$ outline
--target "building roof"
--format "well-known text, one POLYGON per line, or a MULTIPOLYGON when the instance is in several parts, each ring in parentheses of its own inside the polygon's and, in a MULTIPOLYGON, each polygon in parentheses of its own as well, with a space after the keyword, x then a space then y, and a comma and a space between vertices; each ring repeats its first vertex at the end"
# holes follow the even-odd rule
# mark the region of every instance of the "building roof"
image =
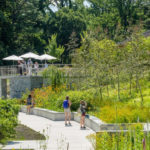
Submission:
MULTIPOLYGON (((128 42, 130 41, 130 37, 129 39, 125 39, 125 40, 121 42, 117 42, 119 43, 117 44, 121 46, 122 44, 122 46, 128 42)), ((149 37, 150 35, 150 30, 149 30, 143 33, 144 38, 145 37, 149 37)))
POLYGON ((147 31, 143 33, 144 37, 149 37, 150 35, 150 30, 147 31))

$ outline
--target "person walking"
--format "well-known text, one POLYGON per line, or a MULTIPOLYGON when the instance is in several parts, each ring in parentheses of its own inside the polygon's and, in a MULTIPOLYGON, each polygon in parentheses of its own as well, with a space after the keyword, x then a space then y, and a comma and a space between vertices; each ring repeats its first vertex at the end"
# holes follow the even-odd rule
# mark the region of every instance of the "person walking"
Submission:
POLYGON ((27 102, 27 114, 30 114, 30 110, 32 105, 32 96, 30 95, 28 95, 27 102))
POLYGON ((69 96, 66 96, 66 98, 63 102, 63 106, 65 115, 65 126, 70 125, 72 124, 70 122, 71 118, 71 109, 70 111, 71 101, 69 100, 69 96), (67 123, 68 120, 68 125, 67 123))
POLYGON ((86 107, 87 105, 85 101, 81 100, 83 101, 80 101, 80 110, 81 114, 80 123, 80 127, 81 129, 85 129, 86 128, 85 125, 85 121, 86 107))

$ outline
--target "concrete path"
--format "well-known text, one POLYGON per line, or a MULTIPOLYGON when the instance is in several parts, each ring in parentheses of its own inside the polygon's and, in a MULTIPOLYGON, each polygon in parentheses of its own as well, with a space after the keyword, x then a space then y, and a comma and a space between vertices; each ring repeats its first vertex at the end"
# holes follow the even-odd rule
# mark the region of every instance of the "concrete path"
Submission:
POLYGON ((45 141, 17 141, 11 142, 6 146, 2 149, 17 149, 21 148, 23 149, 28 148, 38 150, 93 150, 91 143, 90 143, 86 137, 88 135, 95 133, 95 132, 88 128, 85 130, 80 130, 80 124, 74 121, 71 121, 72 126, 67 126, 67 128, 64 124, 64 121, 52 121, 48 119, 41 117, 33 115, 27 115, 24 113, 22 113, 20 112, 18 117, 20 122, 25 125, 39 132, 44 134, 47 138, 47 140, 45 141))

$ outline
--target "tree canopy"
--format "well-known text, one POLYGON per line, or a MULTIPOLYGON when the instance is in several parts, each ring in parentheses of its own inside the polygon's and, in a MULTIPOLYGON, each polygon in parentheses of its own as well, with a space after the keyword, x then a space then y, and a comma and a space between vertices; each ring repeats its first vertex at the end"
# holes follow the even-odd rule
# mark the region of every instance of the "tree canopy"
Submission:
MULTIPOLYGON (((31 51, 39 54, 43 54, 46 50, 52 39, 53 35, 57 35, 56 39, 57 47, 54 51, 59 51, 59 47, 64 47, 64 51, 61 55, 61 62, 67 63, 71 63, 71 59, 70 54, 77 48, 81 46, 81 37, 84 31, 88 33, 93 34, 93 37, 98 40, 107 37, 112 40, 117 41, 121 41, 125 39, 133 33, 136 26, 140 26, 140 30, 149 30, 150 28, 149 24, 150 10, 150 4, 148 0, 90 0, 86 1, 87 5, 85 6, 85 1, 81 0, 56 0, 52 1, 46 0, 1 0, 0 5, 0 59, 6 56, 13 54, 20 55, 25 52, 31 51), (56 7, 55 12, 53 7, 56 7), (75 46, 69 46, 73 44, 75 46)), ((0 65, 5 62, 0 61, 0 65)))

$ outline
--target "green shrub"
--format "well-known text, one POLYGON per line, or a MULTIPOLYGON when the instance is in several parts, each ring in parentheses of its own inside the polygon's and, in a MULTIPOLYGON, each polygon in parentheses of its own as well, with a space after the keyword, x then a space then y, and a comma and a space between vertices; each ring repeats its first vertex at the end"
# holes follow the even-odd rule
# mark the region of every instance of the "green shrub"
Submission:
POLYGON ((141 107, 136 105, 130 105, 119 103, 115 104, 117 105, 111 105, 102 107, 99 114, 96 115, 105 122, 110 123, 128 123, 139 122, 137 121, 141 122, 145 122, 149 121, 150 115, 149 108, 145 107, 141 107))
POLYGON ((67 92, 63 92, 62 95, 61 95, 58 97, 56 105, 60 108, 61 106, 62 108, 63 102, 63 101, 67 95, 68 97, 69 95, 70 99, 71 103, 72 103, 71 108, 71 110, 76 111, 79 107, 81 99, 82 100, 86 101, 87 105, 89 109, 93 109, 92 103, 93 99, 93 93, 89 91, 69 91, 67 92))
POLYGON ((47 83, 46 84, 47 86, 50 85, 54 88, 55 88, 62 85, 66 82, 65 74, 64 71, 61 70, 54 66, 49 66, 48 68, 44 69, 43 73, 42 71, 42 76, 46 79, 47 83))
POLYGON ((96 136, 92 135, 88 136, 88 138, 91 142, 95 140, 96 140, 96 143, 92 146, 95 147, 95 150, 142 150, 143 148, 143 142, 142 144, 143 139, 145 139, 147 144, 146 145, 147 150, 149 149, 149 145, 148 145, 150 141, 149 135, 144 134, 144 132, 142 130, 142 126, 139 124, 136 125, 128 128, 130 129, 126 132, 125 131, 113 132, 100 132, 95 135, 96 136))
MULTIPOLYGON (((132 127, 133 128, 128 130, 130 131, 124 132, 125 131, 113 133, 103 132, 97 133, 96 137, 96 150, 128 150, 132 149, 141 150, 143 149, 143 144, 142 142, 145 137, 146 141, 146 142, 150 142, 150 138, 147 138, 147 137, 142 130, 142 129, 141 125, 136 125, 138 126, 132 127)), ((147 147, 148 149, 148 146, 147 147)))
POLYGON ((2 143, 6 141, 9 137, 13 136, 14 132, 15 132, 14 128, 16 127, 18 122, 17 120, 17 116, 19 111, 19 106, 15 103, 17 103, 17 101, 13 99, 14 100, 1 100, 0 98, 0 143, 2 143))
MULTIPOLYGON (((75 111, 79 108, 80 102, 81 100, 85 100, 87 103, 88 109, 92 109, 95 107, 93 107, 96 100, 96 97, 94 100, 94 92, 93 90, 87 91, 89 90, 83 91, 68 91, 67 87, 66 86, 62 86, 54 88, 50 86, 46 87, 45 87, 34 89, 35 90, 31 92, 33 96, 35 102, 35 106, 53 110, 58 111, 63 111, 63 101, 65 100, 66 96, 69 96, 72 104, 71 107, 72 110, 75 111)), ((23 96, 20 100, 20 101, 22 104, 26 104, 26 100, 29 93, 27 90, 27 93, 23 95, 23 96)))

